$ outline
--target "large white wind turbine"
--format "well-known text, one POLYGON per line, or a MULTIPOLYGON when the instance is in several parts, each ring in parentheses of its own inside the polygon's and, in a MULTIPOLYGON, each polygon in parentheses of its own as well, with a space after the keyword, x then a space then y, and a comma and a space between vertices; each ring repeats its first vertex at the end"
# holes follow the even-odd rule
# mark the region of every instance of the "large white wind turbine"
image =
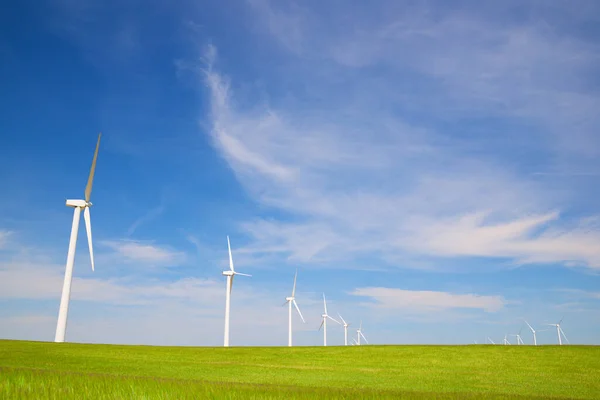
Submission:
POLYGON ((537 345, 536 332, 528 322, 524 319, 523 319, 531 331, 533 335, 534 345, 537 345))
POLYGON ((368 344, 368 342, 364 335, 363 336, 362 329, 362 321, 360 321, 359 329, 357 329, 357 343, 359 346, 361 341, 361 337, 364 339, 367 344, 368 344))
POLYGON ((555 326, 557 331, 558 340, 558 344, 561 345, 562 345, 561 333, 563 338, 564 337, 568 344, 569 342, 561 327, 560 323, 562 322, 562 317, 561 320, 556 324, 547 324, 545 325, 551 326, 555 326))
POLYGON ((288 304, 289 318, 288 325, 289 329, 288 342, 288 346, 292 346, 292 302, 295 307, 303 322, 306 323, 295 300, 295 294, 297 275, 297 270, 294 278, 294 282, 292 294, 290 297, 286 297, 286 303, 288 304))
POLYGON ((225 319, 224 342, 224 346, 227 347, 229 346, 229 330, 230 308, 230 299, 234 275, 250 276, 252 275, 246 274, 236 272, 234 269, 230 244, 229 236, 227 236, 228 247, 229 255, 229 270, 224 271, 221 273, 227 277, 226 290, 226 300, 225 319))
POLYGON ((339 313, 338 314, 343 323, 344 331, 344 345, 348 346, 348 326, 351 325, 347 323, 339 313))
POLYGON ((327 320, 328 318, 337 323, 341 325, 341 323, 335 319, 328 315, 327 310, 325 296, 323 293, 324 305, 324 314, 322 314, 322 321, 319 330, 320 330, 322 326, 324 330, 324 346, 327 346, 327 320))
POLYGON ((74 208, 74 213, 68 251, 64 280, 59 312, 55 337, 55 342, 64 342, 65 338, 71 287, 73 268, 81 211, 84 210, 84 216, 91 262, 92 272, 94 269, 94 263, 91 226, 89 207, 93 206, 90 199, 97 158, 101 135, 99 134, 87 183, 84 196, 86 200, 74 200, 70 199, 66 200, 66 205, 74 208))

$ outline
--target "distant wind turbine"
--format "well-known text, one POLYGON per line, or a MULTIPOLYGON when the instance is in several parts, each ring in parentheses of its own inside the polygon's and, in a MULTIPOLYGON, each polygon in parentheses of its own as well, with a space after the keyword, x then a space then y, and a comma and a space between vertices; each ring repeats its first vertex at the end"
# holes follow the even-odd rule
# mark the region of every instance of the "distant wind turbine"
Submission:
POLYGON ((524 343, 522 339, 520 334, 522 330, 523 329, 521 329, 518 334, 513 334, 509 335, 512 336, 516 337, 517 341, 517 345, 525 344, 524 343))
POLYGON ((357 329, 357 343, 359 346, 361 341, 361 337, 364 339, 367 344, 368 344, 368 342, 364 335, 363 336, 362 329, 362 321, 360 321, 359 329, 357 329))
POLYGON ((495 345, 496 344, 491 338, 487 337, 487 338, 490 343, 495 345))
POLYGON ((292 346, 292 302, 295 307, 303 322, 306 323, 295 300, 295 294, 297 275, 297 269, 296 271, 294 281, 292 294, 290 297, 286 297, 286 303, 283 305, 288 304, 289 316, 288 326, 289 328, 288 342, 288 346, 292 346))
POLYGON ((547 324, 545 325, 551 326, 555 326, 557 331, 558 340, 558 344, 561 345, 562 345, 561 333, 567 343, 570 343, 561 327, 560 323, 562 322, 563 318, 561 318, 561 320, 556 324, 547 324))
POLYGON ((528 322, 524 319, 523 319, 531 331, 533 335, 534 345, 537 345, 536 332, 528 322))
POLYGON ((226 286, 226 300, 225 319, 224 342, 224 346, 227 347, 229 346, 229 331, 230 309, 230 299, 233 281, 234 276, 237 275, 247 276, 249 277, 252 275, 237 272, 234 270, 234 266, 232 258, 229 236, 227 236, 228 247, 229 255, 229 263, 230 269, 222 272, 223 275, 227 277, 226 286))
POLYGON ((327 346, 327 320, 328 318, 337 323, 341 325, 341 323, 335 319, 328 315, 327 310, 325 296, 323 293, 324 307, 324 314, 322 314, 322 321, 319 330, 323 327, 324 337, 324 346, 327 346))
POLYGON ((508 341, 507 336, 508 336, 506 333, 503 341, 504 345, 510 345, 512 344, 508 341))
POLYGON ((89 207, 93 206, 90 199, 101 135, 99 134, 87 183, 84 194, 85 200, 74 200, 70 199, 66 200, 66 205, 74 208, 74 213, 68 251, 64 280, 58 318, 55 336, 55 342, 64 342, 65 338, 71 287, 73 268, 81 211, 83 210, 89 248, 92 272, 94 269, 94 262, 90 214, 89 207))
POLYGON ((348 344, 348 326, 350 326, 351 325, 347 323, 339 313, 338 314, 343 323, 344 331, 344 345, 347 346, 348 344))

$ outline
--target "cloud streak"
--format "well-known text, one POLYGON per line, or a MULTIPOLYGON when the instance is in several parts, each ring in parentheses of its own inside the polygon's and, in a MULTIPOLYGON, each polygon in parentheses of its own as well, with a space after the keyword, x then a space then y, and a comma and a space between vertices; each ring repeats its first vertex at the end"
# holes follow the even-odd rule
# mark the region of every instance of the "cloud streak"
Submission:
POLYGON ((245 250, 260 253, 273 251, 283 254, 289 261, 311 262, 338 261, 366 253, 379 260, 393 260, 409 255, 423 257, 502 257, 521 264, 540 263, 560 263, 600 269, 600 252, 594 244, 600 239, 600 228, 586 225, 587 219, 561 219, 561 208, 569 206, 569 195, 519 172, 519 167, 501 162, 503 153, 490 154, 468 143, 439 127, 431 128, 408 123, 406 115, 374 113, 354 109, 346 102, 335 98, 338 108, 315 109, 305 102, 290 110, 284 103, 243 107, 244 101, 233 97, 231 83, 216 70, 216 49, 211 47, 208 67, 203 70, 211 101, 211 136, 217 149, 227 161, 242 184, 260 203, 289 213, 293 222, 260 218, 242 223, 242 229, 256 240, 245 250), (355 112, 351 117, 344 113, 350 109, 355 112))
POLYGON ((502 296, 485 296, 474 294, 455 294, 447 292, 433 291, 419 291, 380 287, 365 287, 356 289, 349 294, 356 296, 361 296, 370 298, 373 302, 371 307, 379 307, 387 309, 395 309, 413 312, 438 312, 451 309, 473 309, 482 310, 486 312, 496 312, 502 309, 507 302, 502 296))

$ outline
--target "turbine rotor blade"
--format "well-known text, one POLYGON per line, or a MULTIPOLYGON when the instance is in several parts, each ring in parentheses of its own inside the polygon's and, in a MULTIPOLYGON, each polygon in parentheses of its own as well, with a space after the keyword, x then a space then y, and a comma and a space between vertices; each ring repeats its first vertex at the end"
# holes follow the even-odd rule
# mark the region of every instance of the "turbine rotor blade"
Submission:
POLYGON ((325 320, 323 319, 320 325, 318 330, 320 331, 323 325, 325 320))
POLYGON ((339 312, 338 315, 342 321, 343 321, 344 325, 348 325, 349 326, 343 318, 339 312))
POLYGON ((307 322, 304 319, 302 314, 295 300, 293 300, 293 303, 299 314, 301 318, 304 323, 307 322))
POLYGON ((327 314, 327 310, 325 296, 323 292, 324 307, 324 311, 326 311, 323 313, 327 314))
POLYGON ((570 343, 565 334, 563 330, 561 329, 563 328, 559 328, 560 332, 560 334, 561 332, 564 338, 567 342, 567 343, 571 344, 570 343))
POLYGON ((234 275, 238 275, 251 277, 253 275, 247 274, 236 272, 234 271, 234 275))
POLYGON ((96 164, 100 141, 101 135, 99 132, 96 148, 95 150, 93 159, 87 184, 85 190, 85 202, 89 202, 92 190, 93 182, 95 171, 96 164))
POLYGON ((233 263, 231 250, 229 236, 227 236, 228 248, 229 255, 230 269, 231 271, 235 272, 233 263))
POLYGON ((298 270, 296 268, 296 272, 295 274, 293 287, 292 296, 290 297, 294 297, 295 296, 296 282, 297 278, 297 274, 298 270))
POLYGON ((92 271, 94 271, 94 260, 93 249, 92 240, 91 221, 89 207, 85 207, 84 212, 84 219, 85 223, 88 242, 90 256, 92 271))
POLYGON ((327 318, 328 318, 337 323, 341 325, 342 325, 340 322, 328 315, 327 314, 327 318))
POLYGON ((366 338, 365 337, 362 332, 359 332, 361 336, 365 341, 368 345, 368 342, 366 338))

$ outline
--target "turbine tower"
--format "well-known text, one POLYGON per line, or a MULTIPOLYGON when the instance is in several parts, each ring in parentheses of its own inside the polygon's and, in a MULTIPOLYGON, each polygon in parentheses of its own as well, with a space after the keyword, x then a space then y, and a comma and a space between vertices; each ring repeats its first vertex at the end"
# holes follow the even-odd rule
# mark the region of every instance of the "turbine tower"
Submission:
POLYGON ((528 322, 524 319, 523 319, 531 331, 533 335, 534 345, 537 345, 536 332, 528 322))
POLYGON ((66 205, 74 208, 74 213, 68 251, 64 280, 57 324, 55 336, 55 342, 65 342, 65 337, 70 296, 73 268, 81 211, 84 210, 84 219, 86 228, 92 271, 94 271, 94 262, 92 240, 91 224, 89 207, 93 206, 90 199, 97 158, 101 136, 101 132, 98 136, 97 143, 93 158, 89 176, 84 195, 85 200, 74 200, 70 199, 66 200, 66 205))
POLYGON ((347 323, 339 313, 338 314, 343 323, 344 331, 344 345, 347 346, 348 344, 348 326, 350 326, 351 325, 347 323))
POLYGON ((328 315, 327 310, 325 296, 323 293, 324 305, 324 314, 322 314, 322 321, 319 330, 323 327, 324 335, 324 346, 327 346, 327 320, 328 318, 337 323, 341 325, 341 323, 328 315))
POLYGON ((290 297, 286 297, 286 303, 283 305, 288 304, 288 310, 289 318, 288 325, 289 329, 288 342, 288 346, 292 347, 292 302, 295 307, 303 322, 306 323, 295 300, 295 294, 297 274, 297 270, 294 278, 294 282, 292 294, 290 297))
POLYGON ((518 334, 513 334, 509 335, 512 336, 516 337, 517 341, 517 345, 525 344, 524 343, 522 339, 520 333, 521 335, 522 327, 518 334))
POLYGON ((363 336, 362 329, 362 321, 360 321, 359 329, 357 329, 357 345, 360 345, 361 340, 361 336, 364 339, 367 344, 368 344, 368 342, 364 335, 363 336))
POLYGON ((546 324, 550 326, 555 326, 557 331, 558 340, 558 344, 561 345, 562 345, 561 333, 563 338, 564 337, 568 344, 569 342, 561 327, 560 323, 562 322, 562 317, 561 320, 556 324, 546 324))
POLYGON ((227 277, 226 288, 226 300, 225 319, 224 342, 224 347, 229 347, 229 330, 230 308, 230 299, 234 275, 251 276, 251 275, 240 273, 235 271, 232 259, 232 255, 231 250, 229 236, 227 236, 228 247, 229 255, 229 269, 222 272, 223 275, 227 277))

